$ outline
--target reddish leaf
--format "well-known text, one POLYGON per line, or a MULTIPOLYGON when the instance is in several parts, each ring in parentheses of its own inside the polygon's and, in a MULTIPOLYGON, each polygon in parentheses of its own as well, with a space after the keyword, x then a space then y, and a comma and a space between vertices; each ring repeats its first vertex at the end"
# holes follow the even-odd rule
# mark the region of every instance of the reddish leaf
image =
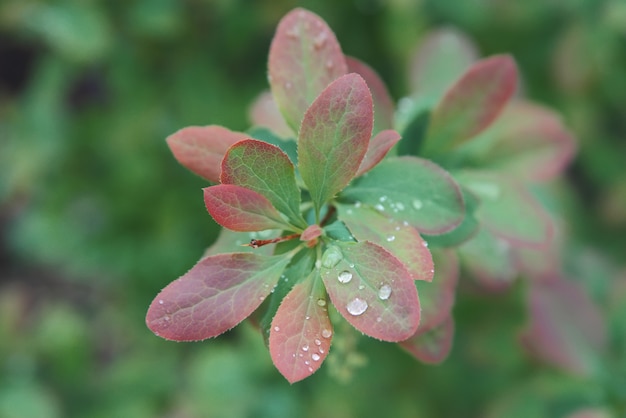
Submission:
POLYGON ((550 280, 535 280, 530 282, 530 292, 528 298, 530 323, 521 336, 522 342, 527 349, 544 361, 576 374, 589 375, 599 370, 599 361, 607 341, 606 326, 599 310, 592 302, 587 294, 575 283, 557 277, 550 280))
POLYGON ((300 213, 300 191, 296 183, 293 165, 288 156, 277 146, 261 141, 250 139, 244 141, 240 141, 229 149, 222 162, 221 182, 225 184, 234 184, 254 191, 266 197, 276 209, 286 215, 295 226, 305 228, 306 224, 300 213))
POLYGON ((193 126, 184 128, 171 135, 167 139, 167 143, 175 157, 181 164, 196 174, 208 180, 216 183, 219 182, 220 172, 220 164, 224 155, 231 145, 246 138, 245 134, 231 131, 220 126, 213 125, 202 127, 193 126))
POLYGON ((326 296, 318 270, 314 270, 306 280, 294 286, 283 300, 275 315, 271 325, 269 341, 270 354, 275 365, 284 377, 291 383, 304 379, 317 371, 326 357, 329 351, 333 329, 328 316, 326 301, 326 296))
POLYGON ((309 226, 305 230, 301 235, 300 239, 303 241, 308 241, 312 240, 321 236, 323 232, 322 228, 318 225, 314 224, 309 226))
POLYGON ((295 135, 292 130, 288 127, 273 98, 272 94, 268 91, 264 91, 255 99, 249 110, 249 117, 253 125, 260 126, 268 128, 281 138, 295 138, 295 135))
POLYGON ((345 223, 354 237, 361 241, 370 241, 378 244, 385 248, 402 262, 408 270, 414 280, 420 280, 431 281, 433 277, 433 260, 425 242, 415 228, 402 222, 387 218, 370 208, 362 205, 337 205, 338 218, 345 223))
POLYGON ((372 131, 373 113, 372 97, 364 80, 358 74, 348 74, 337 79, 324 90, 305 113, 299 137, 298 152, 300 173, 309 190, 313 201, 318 209, 330 198, 345 187, 356 173, 366 153, 372 131))
POLYGON ((380 132, 371 139, 366 153, 356 174, 357 177, 370 170, 379 163, 397 142, 401 139, 400 134, 395 131, 390 129, 391 130, 385 130, 380 132))
POLYGON ((405 340, 415 333, 420 319, 420 306, 415 283, 405 266, 395 257, 385 249, 371 242, 366 241, 357 243, 341 243, 327 247, 321 261, 321 275, 332 302, 342 316, 357 329, 367 335, 381 340, 395 342, 405 340))
POLYGON ((203 188, 206 208, 217 223, 226 228, 236 231, 245 232, 272 229, 288 229, 292 228, 282 219, 280 214, 264 196, 251 190, 239 186, 224 184, 203 188))
POLYGON ((376 134, 384 130, 388 130, 394 127, 394 104, 384 83, 377 73, 369 66, 356 58, 350 57, 345 57, 349 72, 359 74, 366 82, 371 92, 373 98, 375 119, 373 133, 376 134))
POLYGON ((515 62, 510 56, 496 56, 476 62, 450 89, 432 112, 424 146, 424 152, 429 155, 442 153, 456 147, 488 127, 501 112, 516 90, 517 74, 515 62))
POLYGON ((202 259, 187 273, 164 288, 156 297, 150 306, 146 319, 147 326, 157 335, 169 340, 184 341, 202 340, 216 336, 232 328, 251 314, 270 293, 290 259, 288 255, 276 256, 265 256, 247 253, 233 253, 210 256, 202 259))
POLYGON ((421 312, 421 322, 416 334, 420 334, 428 331, 444 321, 444 319, 450 315, 454 302, 456 289, 459 277, 459 261, 454 251, 443 249, 433 249, 432 253, 435 266, 435 275, 431 283, 422 281, 416 283, 417 288, 420 296, 421 312))
POLYGON ((347 73, 347 67, 344 56, 333 32, 320 17, 304 9, 295 9, 282 18, 278 26, 270 48, 268 65, 270 86, 276 103, 287 123, 297 133, 303 116, 309 106, 322 91, 332 82, 339 77, 347 73))
POLYGON ((419 332, 409 339, 398 343, 400 346, 422 362, 430 364, 438 364, 444 361, 450 353, 454 334, 454 321, 451 315, 447 315, 441 323, 425 332, 421 333, 419 332))

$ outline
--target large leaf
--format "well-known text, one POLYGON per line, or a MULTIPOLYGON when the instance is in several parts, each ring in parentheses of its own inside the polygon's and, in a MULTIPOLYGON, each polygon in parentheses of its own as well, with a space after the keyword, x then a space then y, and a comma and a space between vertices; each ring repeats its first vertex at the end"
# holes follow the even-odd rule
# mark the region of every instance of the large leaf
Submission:
POLYGON ((348 74, 337 79, 324 90, 305 113, 300 132, 298 145, 299 167, 302 178, 307 186, 313 201, 318 209, 330 198, 345 187, 355 175, 367 151, 372 130, 373 116, 373 106, 371 94, 364 80, 358 74, 348 74))
POLYGON ((231 131, 220 126, 211 125, 203 127, 193 126, 184 128, 171 135, 167 139, 167 143, 175 157, 181 164, 196 174, 210 181, 215 183, 219 182, 220 174, 220 164, 229 147, 235 143, 247 138, 245 134, 231 131))
POLYGON ((365 203, 375 208, 389 217, 407 222, 417 228, 420 232, 432 234, 440 234, 451 230, 460 224, 464 217, 464 206, 463 199, 459 186, 446 171, 428 160, 408 156, 404 157, 386 159, 365 175, 357 179, 341 193, 341 197, 352 201, 365 203))
POLYGON ((268 91, 264 91, 253 102, 249 110, 249 118, 253 125, 270 129, 278 136, 285 139, 295 137, 294 132, 288 127, 273 98, 272 94, 268 91))
POLYGON ((398 141, 401 139, 400 134, 393 130, 389 129, 380 132, 371 139, 366 153, 355 176, 359 176, 370 170, 379 163, 398 141))
POLYGON ((425 332, 420 332, 408 339, 398 343, 403 348, 419 360, 425 363, 432 364, 438 364, 444 361, 451 351, 454 332, 454 321, 451 315, 447 315, 442 322, 425 332))
POLYGON ((387 218, 370 207, 359 205, 337 205, 338 218, 346 224, 354 237, 361 241, 370 241, 378 244, 385 248, 400 260, 406 266, 414 280, 420 280, 431 281, 434 273, 433 260, 426 243, 415 228, 400 221, 387 218))
POLYGON ((283 115, 288 125, 297 133, 300 128, 301 120, 306 110, 319 94, 334 80, 347 73, 347 67, 344 56, 333 32, 321 18, 313 13, 303 9, 295 9, 289 13, 280 21, 270 47, 268 66, 270 87, 276 103, 283 115))
POLYGON ((265 256, 247 253, 233 253, 210 256, 202 259, 187 273, 164 288, 155 298, 149 308, 146 319, 147 326, 157 335, 169 340, 184 341, 202 340, 216 336, 232 328, 251 314, 270 293, 290 259, 288 255, 274 256, 265 256))
POLYGON ((272 322, 269 340, 270 353, 274 364, 284 377, 291 383, 301 380, 309 376, 319 368, 329 352, 333 329, 328 314, 327 308, 326 293, 319 274, 319 270, 315 269, 305 281, 295 285, 283 300, 272 322))
POLYGON ((304 228, 306 224, 300 213, 300 191, 296 184, 294 166, 287 155, 278 147, 262 141, 248 139, 237 143, 229 149, 222 162, 221 182, 225 184, 233 184, 247 188, 263 195, 271 202, 274 207, 287 216, 294 225, 304 228))
POLYGON ((288 223, 284 221, 280 214, 264 196, 258 193, 240 186, 222 184, 203 189, 205 204, 209 212, 216 222, 222 226, 229 229, 242 232, 259 231, 270 229, 291 229, 288 223))
POLYGON ((338 243, 327 248, 321 260, 320 272, 332 303, 343 317, 358 330, 372 337, 382 340, 395 342, 407 339, 416 331, 420 318, 420 306, 415 283, 406 267, 394 256, 382 247, 367 241, 356 243, 338 243))
POLYGON ((436 155, 444 153, 468 140, 489 126, 501 112, 506 104, 515 92, 517 81, 517 73, 515 63, 510 56, 495 56, 477 62, 449 89, 443 98, 432 112, 423 150, 426 155, 436 155))

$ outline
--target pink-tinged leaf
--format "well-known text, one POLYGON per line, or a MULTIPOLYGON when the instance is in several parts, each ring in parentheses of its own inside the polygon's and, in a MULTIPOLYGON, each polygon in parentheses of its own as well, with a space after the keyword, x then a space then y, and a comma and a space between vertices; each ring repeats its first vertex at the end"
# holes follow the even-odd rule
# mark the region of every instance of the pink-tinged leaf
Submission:
POLYGON ((258 248, 254 248, 245 244, 249 244, 251 239, 259 239, 274 238, 280 236, 282 230, 271 230, 259 232, 235 232, 222 227, 216 240, 204 253, 203 257, 225 253, 242 252, 247 252, 265 255, 271 255, 274 250, 274 246, 270 245, 263 246, 258 248))
POLYGON ((415 335, 407 340, 398 343, 401 347, 407 351, 420 361, 430 364, 438 364, 444 361, 451 351, 454 333, 454 320, 450 314, 441 323, 425 332, 421 333, 419 332, 415 335))
POLYGON ((433 260, 426 243, 415 228, 400 221, 388 218, 369 207, 361 205, 336 205, 339 219, 344 222, 354 237, 359 241, 371 241, 385 248, 402 262, 408 270, 414 280, 431 281, 434 273, 433 260))
POLYGON ((196 174, 212 182, 219 183, 220 173, 220 165, 223 157, 230 146, 237 142, 247 138, 246 134, 231 131, 220 126, 211 125, 203 127, 193 126, 184 128, 171 135, 167 139, 167 143, 175 157, 181 164, 196 174))
POLYGON ((489 126, 501 112, 515 92, 517 83, 517 72, 514 60, 509 56, 495 56, 477 62, 450 88, 431 114, 430 120, 423 149, 426 155, 430 155, 444 153, 458 146, 479 133, 489 126))
POLYGON ((333 304, 341 315, 358 330, 370 336, 384 341, 397 342, 407 339, 415 333, 420 320, 420 306, 415 282, 402 262, 382 247, 368 241, 356 243, 338 243, 327 248, 322 257, 320 272, 328 293, 333 304))
POLYGON ((243 187, 226 184, 222 184, 203 189, 206 208, 217 223, 228 229, 241 232, 260 231, 270 229, 289 229, 290 227, 282 218, 280 214, 263 195, 243 187))
POLYGON ((273 98, 272 94, 268 91, 264 91, 255 99, 249 111, 249 117, 253 125, 264 127, 269 129, 281 138, 295 138, 294 132, 288 127, 273 98))
POLYGON ((303 232, 300 237, 301 241, 309 241, 317 238, 322 235, 323 231, 321 227, 317 224, 313 224, 306 228, 303 232))
POLYGON ((522 343, 530 352, 546 362, 576 374, 588 376, 599 370, 599 361, 606 346, 607 340, 606 325, 599 310, 593 303, 588 295, 577 284, 555 276, 552 280, 531 280, 528 298, 529 324, 521 336, 522 343))
POLYGON ((458 258, 453 250, 443 249, 433 249, 432 253, 435 266, 435 275, 432 282, 415 282, 420 296, 421 312, 421 322, 416 334, 420 334, 426 332, 443 322, 445 318, 449 316, 453 307, 455 298, 455 294, 460 272, 458 258))
POLYGON ((350 57, 345 57, 348 67, 349 72, 359 74, 366 82, 371 92, 373 98, 375 118, 373 132, 375 135, 379 132, 393 128, 394 122, 394 104, 388 91, 386 86, 378 74, 369 66, 356 58, 350 57))
POLYGON ((314 203, 318 209, 329 199, 344 188, 356 174, 367 151, 372 131, 373 115, 372 97, 364 80, 357 74, 352 73, 341 77, 328 86, 318 97, 305 113, 300 132, 298 145, 299 167, 302 178, 308 189, 314 203))
POLYGON ((258 140, 250 139, 236 143, 228 150, 222 162, 221 182, 225 184, 234 184, 254 191, 266 197, 277 210, 287 216, 293 225, 304 228, 306 224, 300 212, 300 191, 296 183, 294 166, 287 155, 277 146, 258 140))
POLYGON ((155 298, 149 308, 146 319, 147 326, 157 335, 169 340, 182 341, 194 341, 214 337, 232 328, 251 314, 270 293, 290 259, 288 255, 276 256, 265 256, 247 253, 232 253, 210 256, 202 259, 187 273, 164 288, 155 298))
POLYGON ((399 133, 391 129, 382 131, 377 134, 371 139, 366 153, 356 174, 356 177, 360 176, 370 170, 380 162, 391 149, 401 138, 399 133))
POLYGON ((271 356, 274 364, 284 377, 291 383, 304 379, 317 371, 328 354, 333 333, 333 329, 328 316, 325 291, 318 270, 314 270, 306 280, 294 286, 283 300, 274 317, 270 328, 269 347, 271 356))
POLYGON ((312 12, 299 8, 290 12, 280 21, 270 47, 268 66, 269 80, 274 99, 289 126, 298 133, 304 113, 317 96, 332 82, 339 77, 347 73, 347 67, 344 56, 333 32, 321 18, 312 12))
POLYGON ((435 100, 441 98, 446 91, 479 57, 478 51, 472 41, 463 33, 451 27, 445 27, 434 31, 427 35, 417 48, 411 60, 409 74, 411 91, 422 97, 426 96, 435 100))
POLYGON ((542 279, 548 277, 553 277, 561 273, 562 256, 561 253, 561 240, 555 238, 547 248, 514 247, 511 250, 513 261, 516 268, 521 274, 532 279, 542 279))

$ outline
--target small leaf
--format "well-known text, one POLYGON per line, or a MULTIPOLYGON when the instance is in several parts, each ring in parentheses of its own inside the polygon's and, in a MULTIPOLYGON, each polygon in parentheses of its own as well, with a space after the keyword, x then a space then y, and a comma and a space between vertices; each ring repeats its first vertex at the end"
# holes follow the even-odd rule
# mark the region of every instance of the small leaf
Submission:
POLYGON ((402 262, 408 270, 414 280, 432 281, 434 270, 432 257, 426 243, 415 228, 402 222, 387 218, 369 207, 358 205, 337 205, 338 218, 346 224, 352 234, 360 241, 371 241, 385 248, 402 262))
POLYGON ((221 182, 225 184, 234 184, 254 191, 266 197, 276 209, 286 215, 295 226, 306 227, 306 223, 300 213, 300 192, 295 181, 294 167, 289 158, 280 148, 262 141, 250 140, 240 141, 229 149, 222 162, 221 182))
POLYGON ((370 205, 389 217, 407 222, 415 227, 421 232, 431 234, 440 234, 450 231, 460 224, 464 217, 464 207, 463 198, 459 187, 452 177, 443 169, 428 160, 408 156, 404 157, 386 159, 365 175, 356 179, 349 187, 342 191, 341 198, 370 205))
POLYGON ((344 56, 333 32, 321 18, 312 12, 299 8, 290 12, 280 21, 270 47, 268 66, 269 80, 274 99, 289 126, 298 133, 304 113, 317 96, 332 82, 339 77, 347 73, 347 67, 344 56))
POLYGON ((425 332, 419 332, 415 335, 407 340, 398 343, 399 345, 419 360, 428 364, 438 364, 444 361, 451 351, 454 332, 454 321, 451 315, 447 315, 441 323, 425 332))
POLYGON ((304 379, 317 371, 328 354, 330 347, 333 330, 327 310, 326 294, 317 268, 309 276, 306 280, 295 285, 283 300, 272 322, 269 340, 270 353, 274 364, 284 377, 291 383, 304 379))
POLYGON ((370 336, 381 340, 395 342, 405 340, 415 333, 420 319, 420 306, 415 283, 407 269, 396 257, 380 246, 367 241, 356 243, 339 243, 329 246, 322 257, 320 272, 328 293, 333 304, 344 318, 358 330, 370 336))
POLYGON ((274 100, 270 91, 264 91, 255 99, 249 110, 249 117, 253 125, 267 128, 283 139, 291 138, 295 138, 295 134, 287 125, 274 100))
POLYGON ((421 309, 421 322, 417 334, 425 332, 443 322, 446 317, 450 315, 454 304, 456 288, 458 283, 460 271, 459 261, 454 251, 445 249, 437 249, 432 251, 433 259, 435 267, 435 274, 432 282, 419 281, 415 283, 417 287, 420 297, 421 309))
POLYGON ((454 148, 476 135, 490 125, 503 109, 516 90, 517 74, 515 63, 510 56, 495 56, 477 62, 449 89, 432 113, 423 150, 425 155, 441 154, 454 148))
POLYGON ((356 173, 366 153, 372 131, 373 113, 372 97, 365 82, 359 75, 353 73, 341 77, 328 86, 319 96, 305 113, 299 137, 298 151, 300 173, 318 210, 324 203, 347 185, 356 173))
POLYGON ((379 163, 392 148, 401 138, 398 132, 391 129, 382 131, 372 138, 371 139, 366 153, 356 174, 356 177, 360 176, 371 169, 379 163))
POLYGON ((196 174, 210 181, 215 183, 219 182, 220 174, 220 165, 223 157, 230 146, 237 142, 247 138, 246 134, 231 131, 220 126, 212 125, 203 127, 193 126, 184 128, 171 135, 167 139, 167 143, 175 157, 181 164, 196 174))
POLYGON ((321 227, 319 225, 313 224, 306 228, 301 235, 300 238, 301 241, 309 241, 317 238, 322 235, 323 231, 321 227))
POLYGON ((345 57, 349 72, 358 74, 363 78, 370 89, 373 98, 375 119, 373 131, 374 135, 385 130, 389 130, 393 128, 394 124, 394 105, 386 86, 378 74, 369 66, 356 58, 350 57, 345 57))
POLYGON ((216 336, 232 328, 251 314, 270 293, 290 259, 288 255, 274 256, 265 256, 247 253, 233 253, 210 256, 202 259, 187 273, 164 288, 156 297, 150 306, 146 319, 147 326, 157 335, 169 340, 184 341, 202 340, 216 336))
POLYGON ((251 190, 239 186, 224 184, 203 188, 206 208, 217 223, 224 227, 234 231, 246 232, 273 229, 291 229, 288 223, 284 222, 280 214, 264 196, 251 190))

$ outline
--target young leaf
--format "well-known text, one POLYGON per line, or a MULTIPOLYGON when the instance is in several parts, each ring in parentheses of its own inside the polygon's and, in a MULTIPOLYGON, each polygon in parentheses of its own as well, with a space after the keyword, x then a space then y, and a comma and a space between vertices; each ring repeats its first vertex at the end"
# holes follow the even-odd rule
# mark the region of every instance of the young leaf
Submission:
POLYGON ((366 153, 356 174, 356 177, 360 176, 371 169, 379 163, 392 148, 401 138, 399 134, 395 131, 390 129, 379 132, 371 139, 366 153))
POLYGON ((414 336, 404 341, 397 343, 403 348, 419 360, 428 364, 438 364, 444 361, 451 351, 454 332, 454 321, 451 315, 447 315, 441 323, 425 332, 418 331, 414 336))
POLYGON ((146 319, 147 326, 157 335, 169 340, 184 341, 202 340, 216 336, 232 328, 251 314, 270 293, 290 259, 289 255, 273 256, 265 256, 247 253, 232 253, 210 256, 202 259, 187 273, 164 288, 156 297, 149 308, 146 319))
POLYGON ((347 73, 347 67, 344 56, 333 32, 320 17, 309 11, 299 8, 290 12, 280 21, 270 47, 268 66, 269 78, 272 94, 277 105, 288 124, 294 132, 298 132, 304 113, 317 96, 332 82, 339 77, 347 73))
POLYGON ((395 219, 407 221, 421 232, 435 235, 447 232, 453 229, 461 223, 464 217, 464 206, 463 199, 459 186, 446 171, 428 160, 408 156, 404 157, 386 159, 365 175, 356 179, 349 187, 342 191, 340 198, 368 204, 386 215, 395 219))
POLYGON ((311 375, 319 368, 329 352, 333 329, 329 319, 327 309, 326 295, 318 270, 314 269, 306 280, 295 285, 283 300, 272 322, 270 331, 269 344, 270 353, 274 364, 284 377, 292 384, 311 375))
POLYGON ((263 195, 243 187, 226 184, 221 184, 203 189, 206 208, 217 223, 224 227, 234 231, 246 232, 253 231, 260 231, 270 229, 293 229, 282 218, 280 214, 263 195))
POLYGON ((432 281, 434 270, 432 257, 426 243, 415 228, 402 222, 387 218, 371 208, 361 205, 336 205, 339 219, 345 223, 354 237, 361 241, 369 241, 379 244, 399 259, 407 268, 414 280, 432 281))
POLYGON ((210 181, 215 183, 219 182, 220 174, 220 164, 228 148, 237 142, 247 138, 245 134, 231 131, 220 126, 212 125, 203 127, 193 126, 184 128, 169 136, 166 141, 176 159, 184 166, 196 174, 210 181))
POLYGON ((300 192, 295 181, 294 167, 289 158, 280 148, 262 141, 250 140, 241 141, 231 147, 226 154, 222 162, 221 182, 225 184, 232 184, 244 187, 259 193, 267 198, 277 210, 285 214, 294 225, 303 228, 307 226, 300 213, 300 192))
POLYGON ((329 246, 322 257, 320 272, 331 301, 341 315, 358 330, 370 336, 381 340, 395 342, 407 339, 416 331, 420 318, 420 306, 415 283, 406 267, 396 257, 380 246, 367 241, 356 243, 339 243, 329 246))
POLYGON ((253 125, 267 128, 283 139, 291 138, 295 138, 294 132, 288 127, 273 98, 271 92, 267 91, 263 91, 254 101, 249 110, 249 118, 253 125))
POLYGON ((303 241, 309 241, 317 238, 322 235, 323 231, 321 227, 317 224, 313 224, 306 228, 301 235, 300 240, 303 241))
POLYGON ((341 77, 328 86, 317 98, 306 112, 303 119, 299 137, 298 152, 300 173, 318 210, 324 203, 347 185, 356 173, 366 153, 372 131, 373 115, 372 97, 365 82, 359 75, 353 73, 341 77))
POLYGON ((498 115, 515 92, 517 80, 517 73, 514 60, 509 56, 495 56, 477 62, 449 89, 432 113, 423 149, 425 155, 441 154, 454 148, 476 135, 489 126, 498 115))

